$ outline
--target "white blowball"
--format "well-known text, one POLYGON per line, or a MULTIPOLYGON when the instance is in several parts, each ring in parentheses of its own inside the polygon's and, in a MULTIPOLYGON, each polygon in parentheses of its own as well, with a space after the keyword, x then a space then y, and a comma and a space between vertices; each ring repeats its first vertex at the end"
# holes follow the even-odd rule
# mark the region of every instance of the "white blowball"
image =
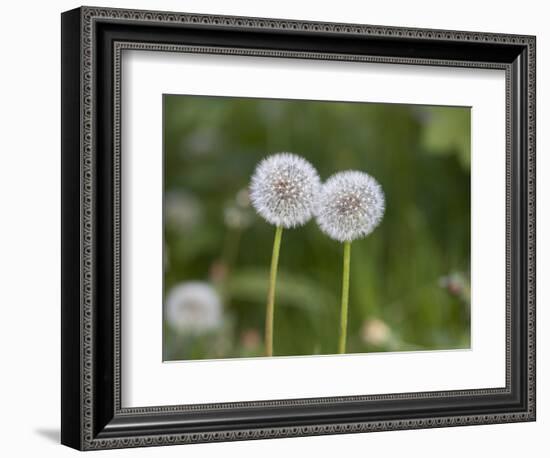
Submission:
POLYGON ((321 230, 330 237, 341 242, 349 242, 366 236, 372 232, 382 220, 385 209, 385 200, 382 188, 378 182, 368 174, 357 171, 344 171, 331 176, 323 185, 316 206, 316 220, 321 230))
POLYGON ((194 281, 181 283, 173 287, 168 293, 166 299, 166 319, 171 326, 181 332, 196 334, 203 334, 214 330, 220 327, 222 323, 222 303, 218 293, 209 283, 194 281))
POLYGON ((320 179, 314 167, 304 159, 294 154, 288 153, 279 153, 268 157, 260 162, 252 177, 250 188, 250 196, 252 204, 258 214, 271 224, 288 228, 304 225, 313 217, 315 202, 320 189, 320 179))

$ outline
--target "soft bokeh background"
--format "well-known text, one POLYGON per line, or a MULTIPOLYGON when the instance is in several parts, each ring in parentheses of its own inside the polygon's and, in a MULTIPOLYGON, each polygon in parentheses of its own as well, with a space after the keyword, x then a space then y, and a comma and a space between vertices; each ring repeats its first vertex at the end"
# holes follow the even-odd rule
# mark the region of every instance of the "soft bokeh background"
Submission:
MULTIPOLYGON (((164 360, 263 356, 263 333, 268 277, 274 228, 256 215, 248 202, 247 188, 256 164, 266 155, 287 150, 305 157, 317 168, 323 180, 339 170, 356 169, 368 172, 380 182, 386 194, 386 214, 380 226, 367 238, 352 244, 348 352, 406 351, 468 348, 470 344, 470 112, 469 108, 381 104, 324 102, 168 95, 164 97, 165 149, 165 285, 164 360)), ((274 355, 304 355, 337 353, 341 277, 342 245, 324 236, 312 221, 302 228, 284 231, 277 286, 274 337, 274 355)))

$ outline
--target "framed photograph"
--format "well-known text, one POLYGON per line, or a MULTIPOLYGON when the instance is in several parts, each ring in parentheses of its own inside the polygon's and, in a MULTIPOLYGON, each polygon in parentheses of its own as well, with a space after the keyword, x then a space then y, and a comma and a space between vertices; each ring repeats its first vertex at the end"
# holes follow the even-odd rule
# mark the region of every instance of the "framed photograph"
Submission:
POLYGON ((62 14, 62 444, 84 450, 498 423, 535 420, 535 37, 514 35, 83 7, 62 14))

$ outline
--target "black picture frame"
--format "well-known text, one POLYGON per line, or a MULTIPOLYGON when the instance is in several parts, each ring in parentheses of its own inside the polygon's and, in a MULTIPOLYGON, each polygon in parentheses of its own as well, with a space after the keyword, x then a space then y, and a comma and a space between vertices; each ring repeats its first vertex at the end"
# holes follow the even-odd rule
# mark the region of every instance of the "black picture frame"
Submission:
POLYGON ((531 36, 238 17, 83 7, 62 13, 62 444, 83 450, 391 430, 497 423, 535 420, 535 39, 531 36), (361 396, 137 408, 120 407, 120 236, 120 141, 117 130, 120 124, 120 52, 125 49, 140 49, 329 60, 345 60, 453 67, 505 69, 506 75, 506 199, 506 327, 506 388, 361 396))

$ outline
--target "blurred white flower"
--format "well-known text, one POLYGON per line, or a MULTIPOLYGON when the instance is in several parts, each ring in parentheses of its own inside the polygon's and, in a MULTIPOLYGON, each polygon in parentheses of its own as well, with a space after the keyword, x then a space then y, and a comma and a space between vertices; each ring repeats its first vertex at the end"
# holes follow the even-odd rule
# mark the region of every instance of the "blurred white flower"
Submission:
POLYGON ((248 208, 250 205, 250 196, 249 191, 246 187, 237 192, 235 199, 238 206, 242 208, 248 208))
POLYGON ((373 318, 364 322, 361 330, 361 336, 364 342, 368 344, 378 346, 382 345, 386 343, 390 340, 391 336, 391 331, 388 325, 383 321, 377 318, 373 318))
POLYGON ((252 222, 252 212, 250 208, 250 202, 248 189, 244 188, 237 192, 234 199, 227 203, 224 209, 224 222, 226 226, 232 229, 246 229, 252 222))
POLYGON ((440 287, 446 289, 451 295, 456 296, 466 301, 470 301, 470 289, 469 280, 468 276, 464 273, 460 272, 453 272, 448 275, 440 277, 438 282, 440 287))
POLYGON ((182 231, 190 230, 198 225, 202 216, 202 211, 201 206, 197 198, 191 193, 184 191, 171 191, 166 194, 165 199, 165 217, 167 225, 182 231))
POLYGON ((344 171, 331 176, 323 185, 316 206, 316 220, 321 230, 330 237, 341 242, 349 242, 366 236, 372 232, 381 221, 385 210, 385 200, 382 188, 376 180, 366 173, 357 171, 344 171))
POLYGON ((279 153, 262 160, 255 170, 250 187, 250 196, 252 204, 260 216, 273 225, 289 228, 302 225, 309 221, 313 215, 313 208, 320 186, 320 180, 317 172, 313 166, 303 158, 291 153, 279 153))
POLYGON ((217 292, 209 283, 195 281, 182 283, 175 286, 167 293, 165 308, 166 318, 169 324, 176 329, 182 332, 197 334, 201 334, 215 330, 221 326, 222 322, 222 302, 217 292))
POLYGON ((248 227, 252 222, 252 218, 250 214, 247 210, 234 205, 228 205, 224 210, 224 222, 227 227, 234 229, 244 229, 248 227))

